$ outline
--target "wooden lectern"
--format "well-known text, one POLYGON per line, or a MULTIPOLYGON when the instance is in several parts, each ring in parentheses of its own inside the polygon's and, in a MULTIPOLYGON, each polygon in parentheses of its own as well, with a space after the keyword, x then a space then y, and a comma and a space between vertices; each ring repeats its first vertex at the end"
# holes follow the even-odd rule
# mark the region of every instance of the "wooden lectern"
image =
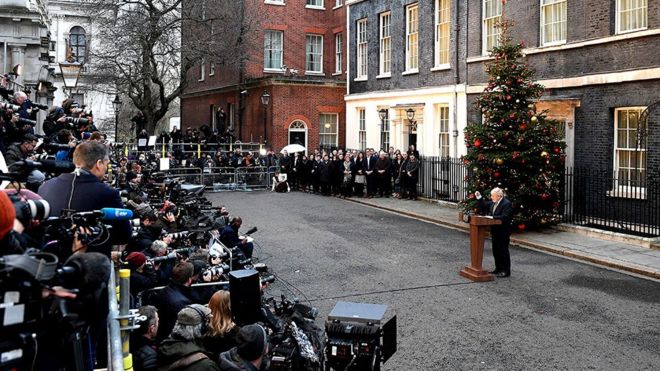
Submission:
POLYGON ((489 226, 494 225, 502 224, 501 220, 495 219, 488 217, 475 215, 471 215, 470 222, 470 242, 471 264, 460 271, 460 275, 473 281, 482 282, 494 280, 494 276, 487 271, 482 269, 482 265, 484 246, 485 233, 489 226))

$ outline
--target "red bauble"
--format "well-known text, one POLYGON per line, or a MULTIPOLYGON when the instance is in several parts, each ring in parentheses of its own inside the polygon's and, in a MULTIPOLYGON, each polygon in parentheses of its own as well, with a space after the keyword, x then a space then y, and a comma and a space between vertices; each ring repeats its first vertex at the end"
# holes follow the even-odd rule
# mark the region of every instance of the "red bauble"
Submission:
POLYGON ((526 124, 522 123, 524 124, 520 124, 519 128, 521 129, 519 130, 526 130, 526 124))
POLYGON ((560 203, 559 201, 555 201, 555 203, 554 201, 552 205, 553 207, 554 208, 558 208, 560 207, 560 203))
POLYGON ((524 231, 526 229, 526 225, 522 223, 517 226, 519 231, 524 231))
POLYGON ((478 139, 477 138, 474 142, 474 146, 478 148, 479 147, 481 146, 481 141, 478 139))
POLYGON ((513 98, 509 95, 507 95, 506 98, 506 100, 510 100, 513 98))
POLYGON ((551 196, 546 193, 543 193, 541 196, 541 200, 545 201, 551 196))
POLYGON ((511 118, 509 119, 515 119, 515 113, 511 113, 509 117, 511 118))
POLYGON ((501 175, 501 173, 496 171, 496 172, 493 173, 493 175, 495 178, 499 178, 501 175))
POLYGON ((561 150, 561 148, 559 147, 554 147, 554 149, 553 150, 555 154, 560 154, 561 150))

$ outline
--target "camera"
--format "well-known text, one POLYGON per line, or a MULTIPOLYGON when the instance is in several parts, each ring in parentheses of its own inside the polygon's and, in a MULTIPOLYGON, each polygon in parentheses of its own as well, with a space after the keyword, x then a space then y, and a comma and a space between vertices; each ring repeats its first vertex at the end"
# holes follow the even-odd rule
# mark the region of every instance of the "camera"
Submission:
POLYGON ((186 231, 180 231, 182 232, 178 232, 166 234, 166 236, 170 237, 175 240, 181 239, 186 237, 192 232, 186 231))
POLYGON ((221 280, 223 274, 230 271, 230 266, 223 264, 211 267, 206 269, 206 270, 202 272, 202 281, 207 282, 213 282, 221 280))
POLYGON ((74 126, 84 126, 88 124, 89 124, 89 120, 85 118, 78 118, 70 117, 66 117, 65 120, 65 122, 74 126))
POLYGON ((23 126, 28 125, 33 127, 37 125, 37 122, 34 120, 32 120, 24 118, 18 118, 17 122, 15 123, 19 126, 23 126))
POLYGON ((48 202, 44 200, 35 200, 21 201, 17 195, 9 195, 14 207, 16 215, 16 219, 22 223, 26 227, 30 225, 32 221, 42 221, 49 217, 50 211, 50 206, 48 202))
POLYGON ((0 102, 0 109, 3 110, 10 110, 15 112, 19 110, 20 108, 20 106, 16 105, 6 102, 0 102))

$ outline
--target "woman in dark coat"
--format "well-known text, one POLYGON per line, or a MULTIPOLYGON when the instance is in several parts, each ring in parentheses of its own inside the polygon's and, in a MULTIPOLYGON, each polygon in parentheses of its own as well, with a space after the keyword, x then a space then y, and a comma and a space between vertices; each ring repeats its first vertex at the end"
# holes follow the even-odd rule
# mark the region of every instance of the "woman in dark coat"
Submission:
POLYGON ((354 165, 351 159, 349 154, 344 155, 344 160, 341 164, 342 174, 342 184, 341 182, 342 196, 345 197, 351 197, 352 191, 352 185, 353 171, 354 165))
POLYGON ((221 353, 229 350, 237 345, 235 337, 240 327, 233 322, 230 307, 230 296, 229 291, 219 290, 213 294, 209 302, 208 306, 212 313, 212 317, 209 323, 208 331, 203 340, 204 348, 210 352, 217 356, 221 353))
POLYGON ((412 200, 417 200, 417 186, 419 175, 419 163, 416 158, 414 154, 409 154, 409 160, 405 167, 406 175, 406 184, 408 191, 408 198, 412 200))
POLYGON ((364 191, 364 186, 366 182, 365 166, 364 159, 364 153, 360 151, 354 161, 353 169, 354 181, 354 194, 359 197, 363 197, 364 191))
POLYGON ((401 168, 404 162, 402 155, 398 152, 392 162, 391 169, 391 173, 394 179, 394 191, 393 196, 397 198, 401 197, 402 190, 401 177, 401 168))
POLYGON ((299 166, 299 182, 301 191, 306 192, 308 191, 309 179, 309 174, 310 170, 309 165, 309 160, 307 155, 303 155, 302 160, 299 166))

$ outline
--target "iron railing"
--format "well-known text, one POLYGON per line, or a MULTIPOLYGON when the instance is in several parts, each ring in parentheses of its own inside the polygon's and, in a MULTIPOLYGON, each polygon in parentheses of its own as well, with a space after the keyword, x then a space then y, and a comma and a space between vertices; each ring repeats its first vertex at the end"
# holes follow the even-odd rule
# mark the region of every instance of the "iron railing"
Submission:
POLYGON ((465 197, 465 191, 467 170, 461 159, 457 158, 441 157, 420 157, 420 166, 418 188, 418 192, 420 196, 431 199, 453 202, 461 202, 465 197))
POLYGON ((612 170, 588 168, 565 168, 563 200, 563 221, 571 224, 580 225, 645 237, 660 236, 660 181, 646 178, 636 179, 626 179, 613 176, 612 170))

